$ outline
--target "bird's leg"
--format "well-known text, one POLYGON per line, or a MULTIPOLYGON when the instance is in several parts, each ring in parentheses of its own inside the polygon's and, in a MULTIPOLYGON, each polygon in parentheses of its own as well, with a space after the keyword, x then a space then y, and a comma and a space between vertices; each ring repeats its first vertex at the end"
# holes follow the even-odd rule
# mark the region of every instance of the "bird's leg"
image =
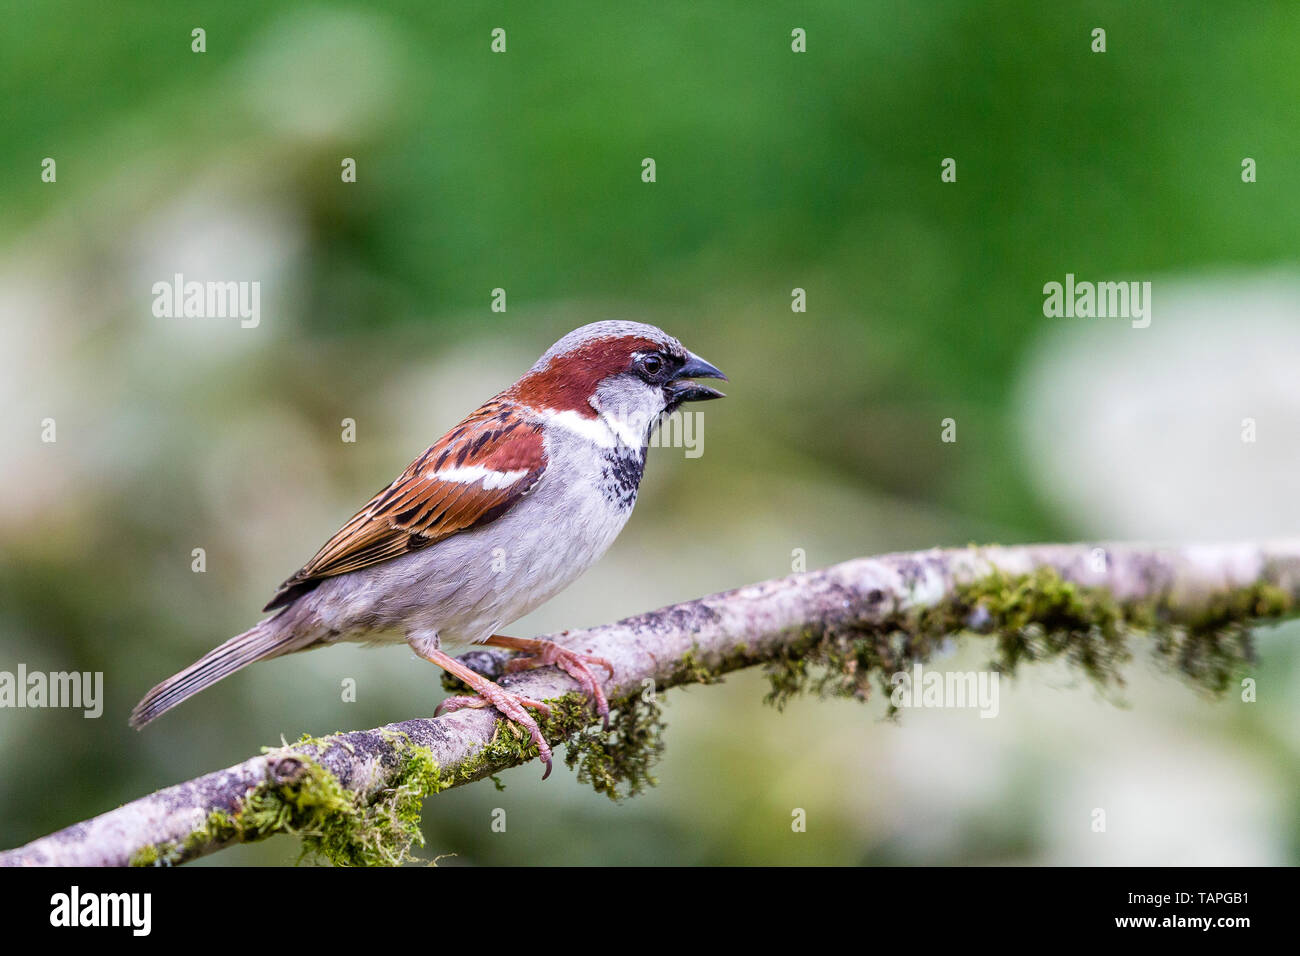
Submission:
POLYGON ((440 650, 427 639, 411 637, 407 641, 416 654, 449 672, 473 689, 479 697, 450 697, 443 700, 435 710, 435 716, 466 707, 493 706, 507 718, 524 728, 538 748, 539 758, 545 765, 544 780, 550 775, 552 768, 552 752, 538 725, 525 708, 535 709, 544 716, 549 716, 551 710, 545 703, 511 693, 440 650))
POLYGON ((575 679, 595 704, 605 730, 609 729, 609 706, 601 684, 592 672, 591 667, 596 666, 604 668, 612 678, 615 672, 612 665, 607 659, 578 652, 549 641, 515 638, 493 634, 482 643, 527 652, 527 656, 514 657, 506 665, 506 674, 551 665, 557 666, 575 679))

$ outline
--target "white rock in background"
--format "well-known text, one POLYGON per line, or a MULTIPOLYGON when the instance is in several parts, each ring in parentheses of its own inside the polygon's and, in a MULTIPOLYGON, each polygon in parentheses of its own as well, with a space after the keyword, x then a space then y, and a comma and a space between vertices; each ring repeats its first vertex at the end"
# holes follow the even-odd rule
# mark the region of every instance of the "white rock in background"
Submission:
POLYGON ((1026 363, 1016 399, 1027 473, 1043 498, 1060 511, 1081 536, 1188 540, 1281 536, 1300 530, 1300 278, 1286 276, 1154 281, 1151 326, 1136 330, 1124 319, 1070 318, 1042 320, 1050 326, 1026 363), (1255 421, 1256 441, 1243 442, 1244 419, 1255 421))

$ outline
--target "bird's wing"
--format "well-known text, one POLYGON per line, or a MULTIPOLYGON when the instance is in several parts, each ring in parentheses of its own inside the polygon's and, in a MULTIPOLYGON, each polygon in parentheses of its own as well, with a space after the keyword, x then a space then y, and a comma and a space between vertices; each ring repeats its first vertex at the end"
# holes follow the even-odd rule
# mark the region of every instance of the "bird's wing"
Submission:
POLYGON ((520 419, 513 406, 497 398, 481 407, 412 462, 396 481, 375 496, 319 550, 305 566, 283 583, 264 610, 281 607, 317 585, 324 578, 363 568, 428 546, 451 535, 495 519, 533 489, 547 466, 541 424, 520 419))

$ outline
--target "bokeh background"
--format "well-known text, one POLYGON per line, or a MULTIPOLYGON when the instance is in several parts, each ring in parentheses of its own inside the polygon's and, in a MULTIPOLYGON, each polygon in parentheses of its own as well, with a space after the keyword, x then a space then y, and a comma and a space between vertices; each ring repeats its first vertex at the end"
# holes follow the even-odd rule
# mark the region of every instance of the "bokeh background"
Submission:
MULTIPOLYGON (((437 673, 401 649, 338 648, 259 665, 206 692, 138 735, 124 721, 145 689, 252 622, 271 591, 364 501, 466 411, 514 379, 554 338, 587 321, 621 316, 660 324, 730 373, 729 399, 706 407, 703 456, 653 453, 636 515, 607 558, 567 591, 512 629, 521 635, 595 623, 788 572, 797 548, 813 568, 863 554, 965 543, 1090 539, 1210 540, 1294 535, 1300 527, 1300 63, 1296 4, 805 2, 790 6, 677 2, 613 9, 582 3, 94 4, 11 6, 0 49, 0 669, 104 671, 107 703, 99 721, 66 710, 0 710, 0 845, 13 846, 162 786, 239 761, 267 743, 427 714, 441 695, 437 673), (153 317, 151 285, 174 275, 261 283, 261 324, 153 317), (1082 279, 1153 281, 1153 323, 1043 317, 1043 285, 1070 272, 1082 279), (57 419, 57 444, 39 441, 43 418, 57 419), (940 182, 942 158, 957 159, 957 183, 940 182), (489 52, 494 27, 507 30, 507 53, 489 52), (342 158, 356 158, 357 183, 341 183, 342 158), (940 442, 942 419, 957 420, 958 442, 940 442), (791 52, 792 28, 807 30, 807 53, 791 52), (641 182, 642 158, 657 160, 657 183, 641 182), (807 290, 807 313, 791 312, 792 288, 807 290), (358 680, 358 702, 341 701, 343 678, 358 680), (57 183, 40 181, 43 158, 56 158, 57 183), (191 52, 192 28, 206 29, 207 53, 191 52), (357 442, 340 441, 341 419, 356 419, 357 442), (504 315, 488 308, 496 287, 508 290, 504 315), (1258 162, 1258 182, 1242 183, 1243 158, 1258 162), (207 550, 207 572, 190 571, 194 547, 207 550), (1107 52, 1091 52, 1093 28, 1107 30, 1107 52), (1257 442, 1241 441, 1245 417, 1257 420, 1257 442)), ((1261 631, 1257 703, 1207 700, 1139 659, 1118 705, 1066 671, 1033 667, 1004 689, 997 720, 969 711, 915 711, 883 723, 883 703, 798 701, 782 714, 764 706, 760 673, 666 695, 667 749, 655 791, 615 806, 561 770, 543 785, 535 766, 427 802, 425 855, 458 853, 443 864, 564 863, 1296 863, 1300 857, 1300 628, 1261 631), (807 833, 791 832, 792 809, 807 810, 807 833), (1107 810, 1107 833, 1090 830, 1094 807, 1107 810), (495 807, 507 810, 506 833, 489 829, 495 807)), ((275 864, 293 861, 297 845, 281 839, 224 852, 207 864, 275 864)), ((964 670, 986 662, 977 640, 942 662, 964 670)))

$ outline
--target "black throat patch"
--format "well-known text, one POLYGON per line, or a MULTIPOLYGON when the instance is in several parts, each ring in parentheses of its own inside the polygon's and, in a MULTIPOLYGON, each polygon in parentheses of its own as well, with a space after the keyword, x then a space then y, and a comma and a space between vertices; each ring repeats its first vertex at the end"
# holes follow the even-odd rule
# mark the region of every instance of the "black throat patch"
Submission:
POLYGON ((644 470, 646 450, 645 446, 635 449, 621 443, 614 448, 604 451, 602 455, 602 469, 599 487, 605 500, 621 509, 631 508, 635 502, 640 481, 644 470))

